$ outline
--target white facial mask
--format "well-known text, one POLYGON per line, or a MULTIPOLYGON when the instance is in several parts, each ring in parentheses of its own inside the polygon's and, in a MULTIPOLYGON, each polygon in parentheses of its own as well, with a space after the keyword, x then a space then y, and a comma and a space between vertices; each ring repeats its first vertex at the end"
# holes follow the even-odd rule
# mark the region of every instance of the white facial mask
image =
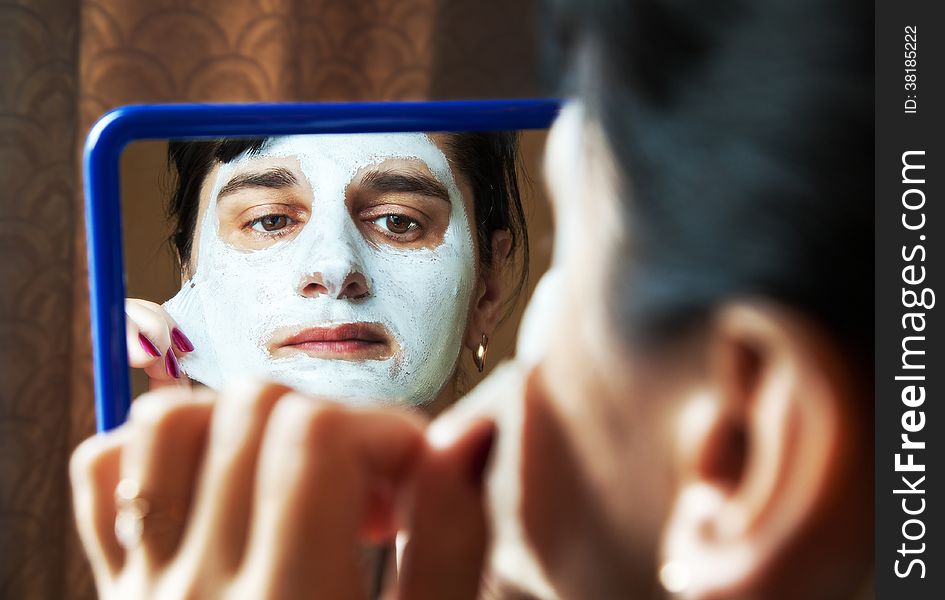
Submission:
POLYGON ((302 391, 350 403, 403 402, 416 405, 433 400, 453 373, 461 348, 475 275, 473 241, 462 198, 443 152, 423 133, 288 136, 268 141, 255 156, 242 155, 219 168, 200 227, 196 273, 164 307, 195 345, 195 351, 182 357, 181 367, 189 377, 217 389, 232 375, 255 374, 279 381, 302 391), (451 215, 441 243, 434 248, 408 249, 368 243, 354 221, 345 202, 346 187, 360 169, 398 158, 421 159, 449 192, 451 215), (236 249, 220 239, 216 197, 237 168, 258 157, 296 157, 313 191, 312 215, 295 237, 254 252, 236 249), (300 352, 274 358, 266 347, 276 329, 320 327, 359 322, 384 324, 399 346, 393 357, 380 360, 347 360, 316 357, 300 352), (353 300, 328 293, 308 298, 300 292, 300 282, 319 272, 327 289, 338 289, 350 273, 362 273, 367 282, 368 296, 353 300))

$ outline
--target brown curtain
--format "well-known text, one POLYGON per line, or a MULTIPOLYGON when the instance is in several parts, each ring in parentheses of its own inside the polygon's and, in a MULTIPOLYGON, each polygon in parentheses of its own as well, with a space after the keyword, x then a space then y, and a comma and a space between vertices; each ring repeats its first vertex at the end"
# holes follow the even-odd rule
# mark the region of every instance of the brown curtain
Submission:
POLYGON ((93 431, 92 386, 79 150, 89 127, 102 113, 121 104, 145 102, 383 100, 529 96, 536 93, 532 4, 531 0, 324 0, 307 2, 300 0, 0 0, 0 196, 3 205, 0 214, 0 598, 30 599, 91 598, 95 593, 72 526, 66 467, 71 448, 93 431))

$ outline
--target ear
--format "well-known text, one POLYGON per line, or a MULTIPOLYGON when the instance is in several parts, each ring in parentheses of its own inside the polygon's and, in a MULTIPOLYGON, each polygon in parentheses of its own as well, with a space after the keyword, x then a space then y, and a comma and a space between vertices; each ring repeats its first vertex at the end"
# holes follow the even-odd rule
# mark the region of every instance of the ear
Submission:
POLYGON ((724 306, 714 317, 708 336, 706 375, 675 421, 680 490, 666 526, 660 578, 665 588, 686 598, 811 597, 811 589, 824 598, 849 597, 866 579, 872 558, 872 419, 863 415, 872 411, 871 392, 864 395, 843 354, 824 331, 799 315, 769 306, 741 303, 724 306))
POLYGON ((181 260, 178 254, 178 264, 181 264, 181 287, 194 276, 194 269, 192 265, 192 260, 185 263, 181 260))
POLYGON ((476 289, 474 293, 472 309, 465 334, 465 344, 468 349, 475 352, 482 340, 482 335, 485 334, 487 338, 491 339, 500 315, 503 302, 504 292, 503 272, 508 260, 511 247, 511 233, 507 230, 499 230, 493 233, 491 242, 492 254, 492 264, 487 268, 480 269, 476 289))

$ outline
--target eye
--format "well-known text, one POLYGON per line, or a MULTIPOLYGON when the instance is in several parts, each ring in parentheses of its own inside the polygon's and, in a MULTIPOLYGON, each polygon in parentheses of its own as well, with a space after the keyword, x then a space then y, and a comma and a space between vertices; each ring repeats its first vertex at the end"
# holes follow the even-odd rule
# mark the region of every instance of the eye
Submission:
POLYGON ((259 232, 273 232, 281 230, 288 226, 291 220, 288 216, 280 214, 271 214, 251 220, 250 225, 253 230, 259 232))
POLYGON ((404 234, 417 229, 419 225, 416 221, 405 216, 396 214, 388 214, 375 219, 372 223, 394 234, 404 234))

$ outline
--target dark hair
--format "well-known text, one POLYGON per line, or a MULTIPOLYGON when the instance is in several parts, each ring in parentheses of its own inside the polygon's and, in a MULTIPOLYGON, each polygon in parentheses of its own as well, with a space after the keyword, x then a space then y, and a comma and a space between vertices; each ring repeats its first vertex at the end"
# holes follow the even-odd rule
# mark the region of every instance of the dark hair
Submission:
POLYGON ((763 0, 706 2, 702 0, 553 0, 550 62, 567 73, 564 87, 583 101, 589 119, 598 122, 618 166, 621 203, 628 246, 620 250, 631 260, 615 259, 614 312, 629 340, 660 342, 701 323, 713 308, 735 296, 767 298, 802 311, 820 323, 865 364, 872 365, 873 307, 873 32, 871 4, 853 0, 763 0))
MULTIPOLYGON (((516 285, 506 303, 511 308, 525 284, 528 271, 528 237, 518 183, 520 160, 517 132, 447 133, 446 141, 448 161, 465 175, 471 187, 477 231, 477 245, 480 264, 485 267, 493 266, 492 234, 503 229, 509 231, 511 237, 510 262, 519 262, 516 285), (512 261, 519 253, 522 260, 512 261)), ((170 239, 183 266, 190 260, 199 206, 200 189, 208 173, 216 163, 228 163, 244 152, 257 153, 267 138, 247 138, 203 141, 170 141, 168 148, 168 165, 175 177, 168 207, 168 214, 174 228, 170 239)))

